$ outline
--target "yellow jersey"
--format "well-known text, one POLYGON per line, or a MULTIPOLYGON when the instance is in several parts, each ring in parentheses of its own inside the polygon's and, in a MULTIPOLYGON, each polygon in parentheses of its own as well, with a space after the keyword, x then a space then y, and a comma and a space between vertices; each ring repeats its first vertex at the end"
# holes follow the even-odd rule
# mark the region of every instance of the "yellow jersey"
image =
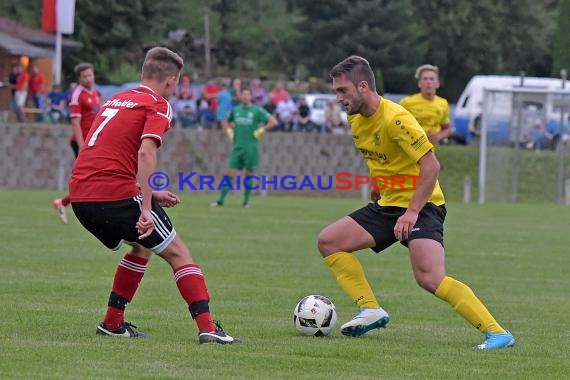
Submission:
MULTIPOLYGON (((429 152, 433 150, 433 146, 428 139, 424 131, 413 116, 401 106, 389 100, 381 98, 380 104, 374 114, 369 117, 358 114, 348 116, 354 142, 358 150, 362 153, 370 171, 370 175, 377 188, 381 190, 380 206, 395 206, 407 208, 416 189, 420 170, 419 159, 429 152)), ((440 206, 445 203, 444 196, 438 180, 428 201, 440 206)))
POLYGON ((423 97, 420 92, 406 97, 401 100, 400 104, 414 116, 426 133, 437 133, 441 131, 441 126, 443 125, 450 124, 450 109, 447 100, 441 97, 437 96, 430 100, 423 97))

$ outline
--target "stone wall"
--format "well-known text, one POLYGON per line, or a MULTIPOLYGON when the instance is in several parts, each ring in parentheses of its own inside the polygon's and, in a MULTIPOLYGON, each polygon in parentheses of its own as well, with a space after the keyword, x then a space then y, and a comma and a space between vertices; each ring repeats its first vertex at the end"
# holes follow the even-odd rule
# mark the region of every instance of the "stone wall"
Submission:
MULTIPOLYGON (((0 188, 19 189, 38 189, 65 190, 73 159, 73 154, 69 146, 70 125, 0 123, 0 151, 4 152, 0 165, 0 188)), ((316 186, 318 175, 327 175, 323 185, 328 185, 328 176, 344 171, 357 175, 367 173, 366 166, 360 154, 355 148, 349 135, 323 135, 299 133, 277 133, 266 133, 260 144, 260 166, 256 174, 281 178, 286 175, 296 176, 299 183, 304 175, 309 175, 316 186)), ((196 179, 199 175, 214 175, 218 184, 227 164, 231 146, 223 131, 213 130, 200 131, 185 129, 173 129, 167 133, 164 144, 159 151, 158 170, 167 173, 171 180, 170 190, 178 191, 178 173, 182 172, 186 175, 192 172, 197 173, 191 182, 198 186, 196 179)), ((269 185, 268 195, 281 194, 293 195, 297 194, 321 196, 325 195, 361 197, 361 192, 355 190, 347 191, 331 190, 323 191, 299 190, 293 191, 275 190, 269 185)), ((186 186, 183 192, 191 192, 186 186)))

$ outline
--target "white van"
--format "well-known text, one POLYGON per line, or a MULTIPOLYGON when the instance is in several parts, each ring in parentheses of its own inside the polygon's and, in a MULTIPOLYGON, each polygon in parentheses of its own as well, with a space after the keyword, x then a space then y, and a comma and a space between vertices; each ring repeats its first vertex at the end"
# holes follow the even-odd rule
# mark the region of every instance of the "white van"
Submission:
MULTIPOLYGON (((454 116, 454 137, 459 141, 469 143, 472 137, 469 126, 474 124, 477 118, 481 116, 483 108, 483 89, 519 89, 564 91, 565 95, 558 95, 538 93, 521 93, 519 98, 523 106, 520 115, 512 115, 513 105, 513 98, 512 93, 496 93, 493 99, 492 114, 488 119, 488 141, 492 143, 503 144, 511 143, 517 140, 510 128, 512 122, 517 122, 519 116, 521 117, 521 139, 528 133, 534 124, 541 122, 549 133, 556 137, 560 135, 561 106, 566 112, 570 112, 570 81, 566 81, 564 90, 562 86, 562 80, 558 78, 521 77, 513 76, 495 76, 477 75, 472 78, 466 86, 457 103, 454 116)), ((567 113, 563 119, 567 122, 567 113)))

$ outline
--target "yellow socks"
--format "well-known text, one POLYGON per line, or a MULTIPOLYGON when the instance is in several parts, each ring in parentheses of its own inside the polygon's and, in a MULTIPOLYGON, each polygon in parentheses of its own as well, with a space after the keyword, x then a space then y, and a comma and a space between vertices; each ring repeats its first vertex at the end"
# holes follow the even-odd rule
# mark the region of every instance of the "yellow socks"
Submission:
POLYGON ((352 299, 360 308, 379 308, 379 304, 366 278, 361 264, 355 255, 347 252, 338 252, 324 258, 326 263, 334 274, 338 283, 341 287, 352 299))
POLYGON ((505 330, 500 326, 487 309, 468 286, 450 277, 446 276, 436 290, 435 295, 448 303, 465 319, 475 327, 482 332, 501 333, 505 333, 505 330))

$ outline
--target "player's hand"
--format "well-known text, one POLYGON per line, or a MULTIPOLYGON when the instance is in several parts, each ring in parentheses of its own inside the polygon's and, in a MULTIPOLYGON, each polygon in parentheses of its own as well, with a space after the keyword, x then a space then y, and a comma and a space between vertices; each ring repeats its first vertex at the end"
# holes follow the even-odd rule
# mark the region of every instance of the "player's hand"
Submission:
POLYGON ((438 135, 433 133, 429 132, 427 134, 428 139, 433 145, 437 145, 439 143, 440 139, 438 135))
POLYGON ((254 132, 254 136, 257 140, 261 139, 261 138, 266 131, 266 129, 262 127, 260 128, 259 128, 254 132))
POLYGON ((234 132, 233 128, 226 128, 225 130, 228 137, 231 143, 232 142, 233 144, 234 140, 234 132))
POLYGON ((381 196, 380 191, 375 189, 372 189, 370 195, 370 200, 374 203, 378 202, 379 199, 380 201, 381 196))
POLYGON ((151 234, 154 229, 154 222, 152 218, 151 211, 143 209, 139 218, 136 224, 137 231, 139 234, 139 239, 143 239, 147 237, 151 234))
POLYGON ((180 203, 180 201, 179 197, 175 194, 169 191, 153 191, 153 199, 155 199, 161 207, 168 207, 166 208, 172 207, 180 203))
POLYGON ((395 236, 399 241, 408 240, 408 239, 412 232, 412 230, 417 221, 418 217, 418 213, 415 212, 408 209, 403 215, 399 217, 395 224, 394 231, 395 236))

